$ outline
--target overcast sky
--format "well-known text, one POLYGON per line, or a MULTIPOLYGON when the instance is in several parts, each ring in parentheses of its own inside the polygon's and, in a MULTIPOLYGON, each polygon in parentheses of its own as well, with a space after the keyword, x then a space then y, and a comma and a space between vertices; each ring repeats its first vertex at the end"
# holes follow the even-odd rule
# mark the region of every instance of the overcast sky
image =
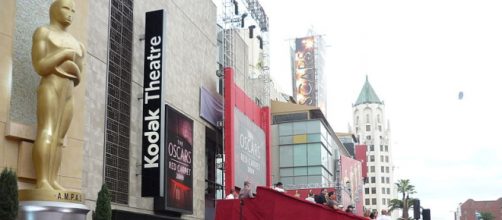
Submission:
POLYGON ((291 93, 291 75, 289 63, 289 39, 305 35, 310 27, 325 38, 328 44, 325 69, 328 79, 328 118, 336 131, 347 131, 348 123, 352 121, 352 104, 357 98, 367 75, 378 96, 385 101, 386 116, 391 123, 393 156, 397 172, 397 179, 410 179, 415 186, 423 207, 431 209, 432 220, 451 220, 457 204, 470 198, 477 200, 494 200, 502 196, 502 12, 502 1, 466 0, 423 0, 419 1, 397 0, 347 0, 343 1, 321 0, 261 0, 270 19, 271 75, 286 92, 291 93), (459 101, 458 95, 461 90, 465 96, 459 101))

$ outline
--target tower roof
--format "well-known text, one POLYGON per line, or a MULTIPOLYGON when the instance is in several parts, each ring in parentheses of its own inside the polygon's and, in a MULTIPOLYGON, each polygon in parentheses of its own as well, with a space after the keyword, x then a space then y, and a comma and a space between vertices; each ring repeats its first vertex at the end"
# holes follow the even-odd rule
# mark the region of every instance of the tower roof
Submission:
POLYGON ((382 103, 375 92, 368 80, 368 76, 366 76, 366 80, 364 85, 361 91, 355 104, 354 105, 364 104, 369 103, 373 103, 382 104, 382 103))

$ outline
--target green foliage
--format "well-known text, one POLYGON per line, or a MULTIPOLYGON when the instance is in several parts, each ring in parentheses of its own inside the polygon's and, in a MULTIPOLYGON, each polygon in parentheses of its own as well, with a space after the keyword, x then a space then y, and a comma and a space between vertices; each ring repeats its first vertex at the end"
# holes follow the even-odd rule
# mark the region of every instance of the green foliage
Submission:
POLYGON ((401 209, 402 211, 402 217, 399 219, 409 219, 409 215, 408 213, 409 209, 413 206, 413 202, 415 199, 408 197, 412 194, 416 193, 415 188, 414 186, 410 184, 410 180, 406 179, 402 180, 398 180, 396 184, 398 192, 402 194, 402 199, 394 199, 390 201, 389 206, 389 210, 390 212, 397 209, 401 209))
POLYGON ((492 213, 488 212, 480 212, 481 218, 484 220, 494 220, 495 218, 492 213))
POLYGON ((108 190, 105 184, 103 184, 101 189, 98 195, 96 206, 96 210, 93 214, 93 220, 111 220, 112 215, 111 208, 110 195, 108 190))
POLYGON ((18 190, 16 173, 9 169, 4 169, 0 175, 0 219, 5 220, 12 220, 16 219, 18 211, 19 204, 18 197, 18 190))

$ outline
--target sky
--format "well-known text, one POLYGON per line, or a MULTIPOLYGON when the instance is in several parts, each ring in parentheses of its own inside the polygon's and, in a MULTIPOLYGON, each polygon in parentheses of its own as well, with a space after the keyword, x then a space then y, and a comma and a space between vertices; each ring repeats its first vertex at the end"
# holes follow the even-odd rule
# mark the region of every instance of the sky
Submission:
POLYGON ((396 179, 409 179, 418 192, 413 196, 420 198, 422 207, 431 209, 432 220, 451 220, 458 204, 470 198, 477 200, 493 200, 502 197, 502 145, 500 139, 502 120, 502 12, 502 1, 474 0, 424 0, 420 1, 394 0, 351 0, 347 1, 331 0, 260 0, 270 20, 270 30, 269 34, 272 78, 287 93, 291 93, 289 44, 291 39, 306 35, 311 28, 325 39, 328 44, 326 58, 325 71, 328 81, 328 120, 336 131, 347 131, 352 119, 352 107, 363 85, 366 74, 380 99, 385 101, 386 117, 390 123, 396 179), (463 99, 459 100, 459 92, 463 92, 463 99))

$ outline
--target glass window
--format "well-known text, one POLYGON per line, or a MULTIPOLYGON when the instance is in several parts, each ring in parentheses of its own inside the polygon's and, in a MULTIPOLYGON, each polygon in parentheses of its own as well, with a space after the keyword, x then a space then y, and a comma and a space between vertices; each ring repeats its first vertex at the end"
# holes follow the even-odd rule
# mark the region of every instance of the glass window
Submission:
POLYGON ((326 149, 325 148, 321 148, 321 164, 326 168, 330 167, 329 166, 328 157, 328 153, 326 149))
POLYGON ((390 178, 388 177, 386 177, 386 183, 390 183, 390 178))
POLYGON ((281 177, 280 180, 284 185, 293 184, 294 184, 294 180, 293 177, 281 177))
POLYGON ((385 172, 385 169, 382 165, 381 167, 381 171, 382 173, 385 172))
POLYGON ((385 152, 388 152, 388 145, 385 145, 385 152))
POLYGON ((325 138, 328 138, 328 134, 326 128, 325 129, 324 125, 322 125, 320 126, 321 132, 321 136, 325 138))
POLYGON ((380 152, 383 152, 383 145, 380 145, 380 152))
POLYGON ((307 133, 320 133, 321 122, 316 120, 312 121, 308 121, 307 124, 307 133))
POLYGON ((375 166, 371 166, 370 168, 370 172, 374 173, 375 171, 375 166))
POLYGON ((297 184, 307 184, 308 182, 307 183, 308 179, 307 176, 295 176, 294 179, 294 183, 297 184))
POLYGON ((365 188, 365 194, 369 194, 369 188, 365 188))
POLYGON ((321 141, 321 137, 319 133, 315 133, 317 134, 308 134, 307 137, 307 142, 311 143, 314 142, 319 142, 321 141))
POLYGON ((390 194, 390 188, 387 188, 387 194, 390 194))
POLYGON ((293 142, 293 136, 280 136, 279 139, 279 144, 281 145, 292 144, 293 142))
POLYGON ((294 153, 293 157, 294 163, 293 161, 294 166, 306 166, 307 164, 307 152, 306 145, 304 144, 293 145, 294 150, 293 154, 294 153))
POLYGON ((389 157, 387 156, 385 156, 385 162, 389 162, 389 157))
POLYGON ((378 129, 381 133, 382 129, 382 126, 380 125, 378 125, 378 129))
POLYGON ((307 167, 295 167, 294 170, 294 176, 301 176, 309 174, 307 172, 307 167))
POLYGON ((382 154, 380 157, 381 160, 379 161, 384 162, 384 156, 382 154))
POLYGON ((385 194, 386 190, 385 188, 381 188, 382 195, 383 194, 385 194))
POLYGON ((322 167, 320 166, 309 166, 308 169, 308 175, 321 175, 322 173, 321 171, 322 167))
POLYGON ((366 131, 369 131, 367 132, 371 131, 371 125, 366 125, 366 131))
POLYGON ((293 170, 295 169, 291 168, 281 168, 280 171, 280 175, 281 177, 288 176, 292 176, 294 175, 293 170))
POLYGON ((374 162, 375 160, 375 156, 374 155, 370 155, 370 162, 374 162))
POLYGON ((293 166, 293 149, 291 145, 287 146, 280 146, 279 151, 280 159, 279 157, 280 163, 280 167, 289 167, 293 166))
POLYGON ((374 145, 370 145, 370 151, 374 151, 374 145))
POLYGON ((382 198, 382 201, 383 205, 386 205, 386 200, 388 199, 382 198))
POLYGON ((282 136, 289 135, 293 135, 293 127, 292 123, 284 123, 279 125, 279 135, 282 136))
POLYGON ((381 177, 381 183, 385 183, 385 178, 383 177, 381 177))
POLYGON ((371 183, 375 183, 376 181, 376 177, 371 177, 371 183))
POLYGON ((389 167, 386 167, 386 173, 389 173, 389 167))
POLYGON ((323 149, 324 148, 320 145, 322 144, 308 144, 308 150, 307 155, 308 165, 320 165, 321 163, 321 149, 323 149))
POLYGON ((377 205, 377 199, 376 198, 372 198, 372 205, 377 205))
POLYGON ((376 194, 376 187, 372 187, 371 189, 371 193, 374 194, 376 194))
POLYGON ((322 176, 318 175, 314 176, 308 176, 308 183, 322 183, 322 176))
POLYGON ((366 137, 367 140, 371 140, 371 136, 369 135, 367 136, 366 137))
POLYGON ((365 199, 365 205, 369 206, 370 204, 370 199, 365 199))
POLYGON ((305 134, 307 133, 306 126, 306 122, 295 122, 293 126, 293 130, 294 134, 305 134))

